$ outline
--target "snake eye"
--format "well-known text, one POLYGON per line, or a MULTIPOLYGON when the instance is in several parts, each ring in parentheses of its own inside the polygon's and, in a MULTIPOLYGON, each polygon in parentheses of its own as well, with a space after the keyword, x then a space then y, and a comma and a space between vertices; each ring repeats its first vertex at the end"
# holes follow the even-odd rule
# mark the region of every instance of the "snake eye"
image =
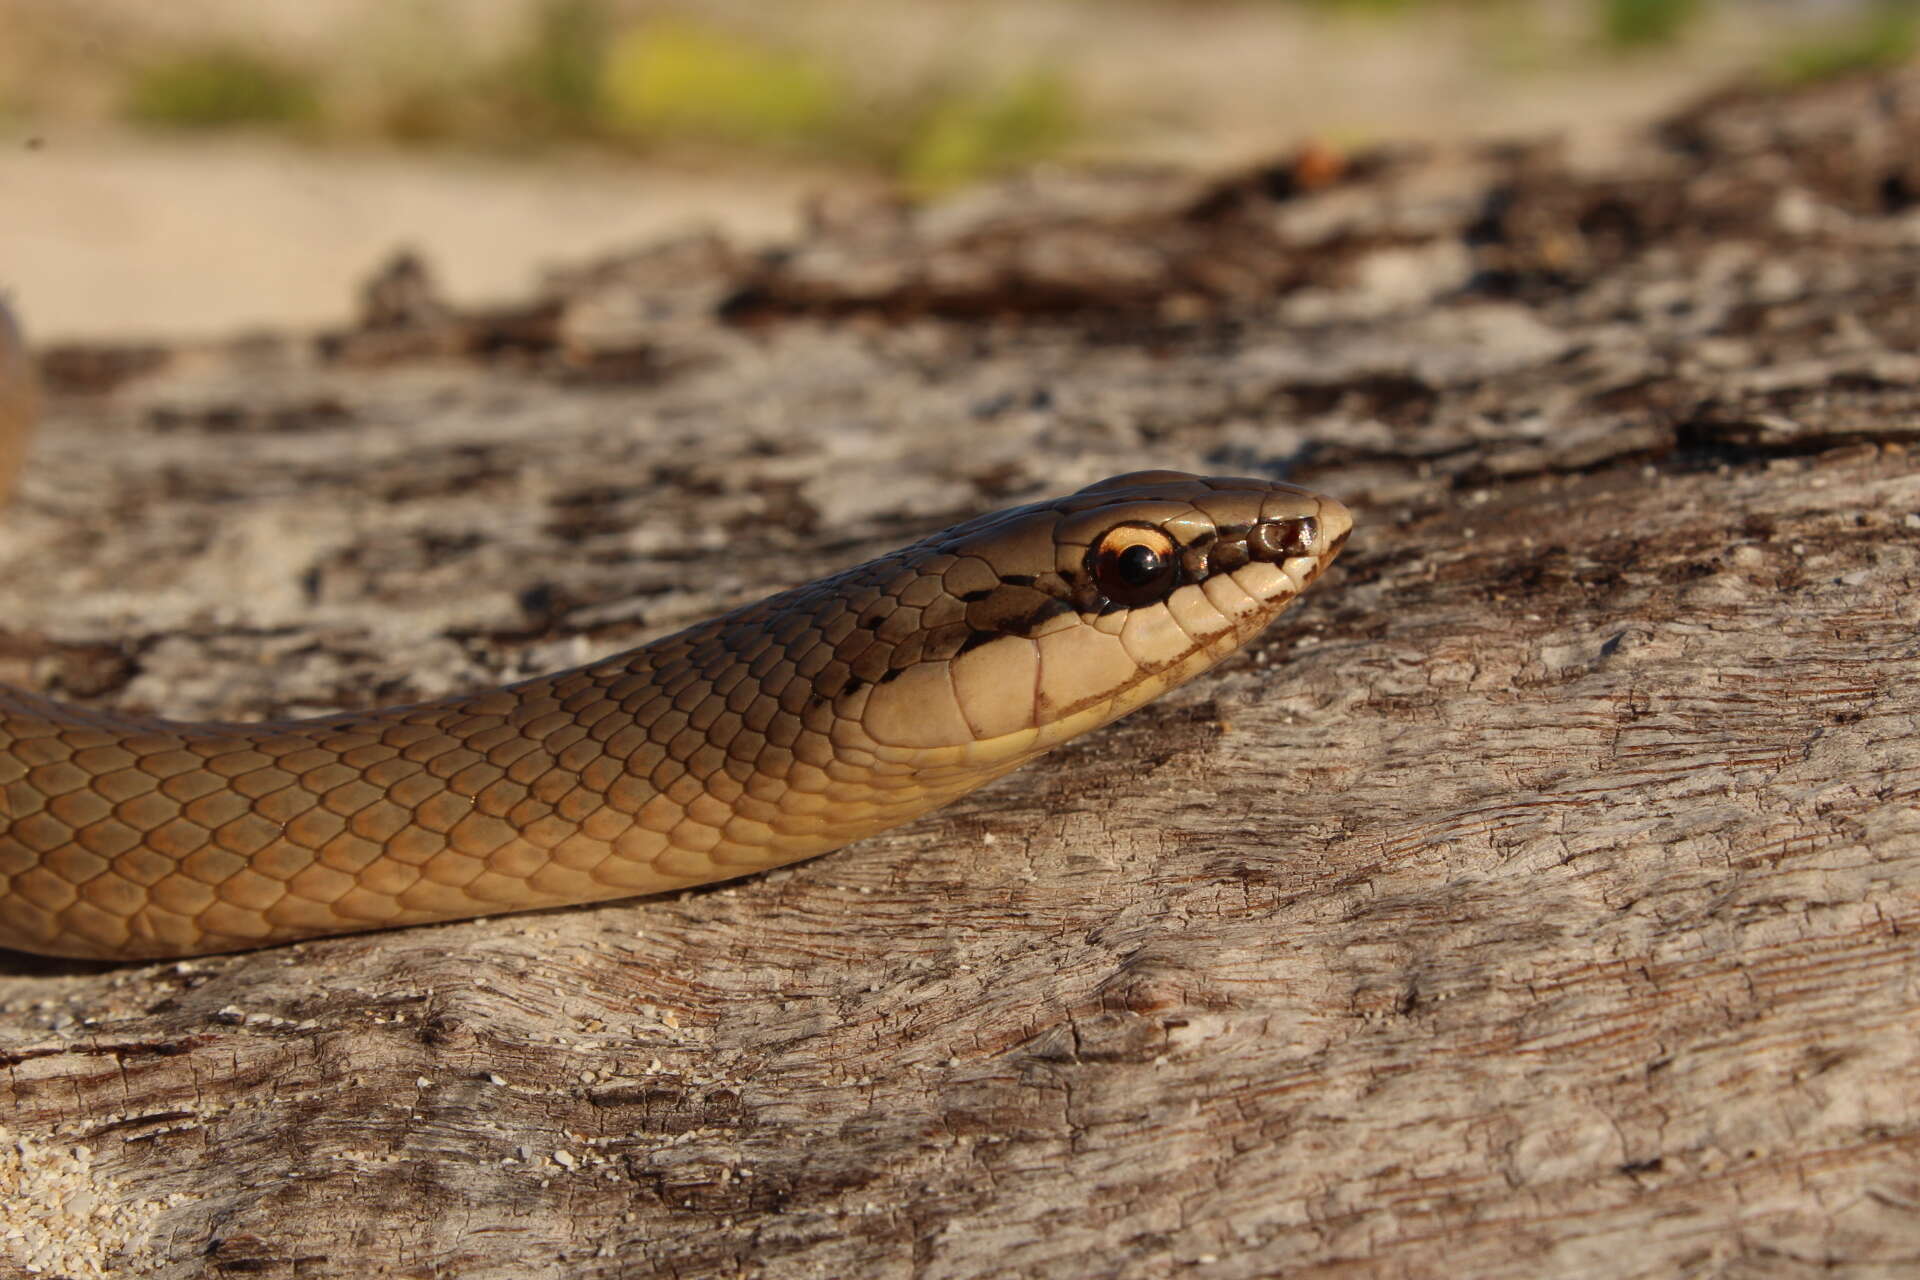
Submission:
POLYGON ((1139 605, 1163 599, 1179 580, 1177 550, 1172 540, 1163 532, 1150 526, 1122 525, 1108 531, 1099 538, 1089 552, 1088 568, 1095 585, 1106 598, 1120 605, 1139 605))

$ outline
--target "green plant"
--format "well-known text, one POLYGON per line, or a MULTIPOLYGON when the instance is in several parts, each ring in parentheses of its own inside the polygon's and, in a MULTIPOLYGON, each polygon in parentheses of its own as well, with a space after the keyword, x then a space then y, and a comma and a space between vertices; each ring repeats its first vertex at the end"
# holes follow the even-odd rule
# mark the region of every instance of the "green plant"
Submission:
POLYGON ((899 174, 913 189, 927 193, 953 187, 984 174, 1031 162, 1061 147, 1077 129, 1077 120, 1066 81, 1053 71, 1033 71, 992 90, 954 93, 939 99, 916 123, 898 161, 899 174))
POLYGON ((123 104, 126 117, 140 124, 193 129, 207 129, 258 124, 291 124, 311 119, 316 114, 318 101, 312 78, 298 69, 238 47, 214 46, 183 50, 139 69, 131 81, 123 104))
POLYGON ((1607 42, 1617 48, 1640 48, 1669 45, 1682 35, 1686 26, 1697 17, 1700 7, 1699 0, 1600 0, 1602 32, 1607 42))
POLYGON ((614 27, 603 0, 546 0, 535 9, 525 44, 508 59, 507 78, 509 86, 539 109, 568 124, 590 128, 601 112, 603 62, 615 39, 614 27))
POLYGON ((1920 18, 1907 0, 1883 0, 1865 15, 1856 29, 1829 40, 1814 41, 1788 49, 1776 62, 1775 75, 1788 83, 1798 83, 1898 64, 1920 53, 1920 18))
POLYGON ((693 16, 624 17, 615 0, 527 0, 522 33, 502 52, 480 53, 464 41, 455 0, 399 0, 379 10, 351 41, 351 57, 307 69, 236 44, 190 46, 135 61, 121 104, 127 117, 142 124, 205 129, 243 125, 291 126, 332 138, 373 137, 420 145, 457 143, 526 148, 571 138, 619 144, 707 143, 803 154, 889 171, 916 192, 933 193, 1054 153, 1082 127, 1066 77, 1045 67, 1007 76, 959 59, 892 85, 807 48, 784 45, 693 16))
POLYGON ((842 87, 824 68, 801 53, 766 46, 708 24, 677 18, 652 21, 617 36, 607 52, 600 83, 607 120, 617 131, 646 138, 691 136, 753 145, 790 144, 817 139, 829 130, 842 110, 842 87))
POLYGON ((1379 18, 1393 18, 1409 12, 1420 4, 1420 0, 1315 0, 1315 7, 1334 13, 1352 16, 1379 18))

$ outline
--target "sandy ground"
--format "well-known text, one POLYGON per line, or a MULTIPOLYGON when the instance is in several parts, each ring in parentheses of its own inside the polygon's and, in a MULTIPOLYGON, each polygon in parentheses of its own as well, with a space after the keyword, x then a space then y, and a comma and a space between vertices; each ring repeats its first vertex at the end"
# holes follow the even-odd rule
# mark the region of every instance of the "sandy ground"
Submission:
POLYGON ((397 248, 425 250, 453 297, 469 301, 524 293, 546 263, 578 259, 699 225, 717 226, 751 241, 789 232, 809 178, 806 174, 659 173, 582 163, 538 165, 401 154, 332 154, 262 141, 180 145, 113 137, 0 151, 1 273, 35 337, 171 337, 263 325, 306 326, 337 323, 348 315, 356 284, 397 248))
MULTIPOLYGON (((357 283, 399 246, 422 247, 453 298, 464 302, 523 292, 541 269, 704 223, 751 241, 785 237, 805 195, 871 180, 739 160, 691 171, 608 154, 522 162, 435 153, 327 151, 264 140, 160 141, 106 132, 93 123, 0 122, 0 276, 37 338, 180 337, 262 325, 311 327, 345 318, 357 283)), ((1564 29, 1581 7, 1564 0, 1398 23, 1333 21, 1289 5, 1102 5, 1097 23, 1083 3, 887 6, 844 0, 766 14, 767 25, 794 24, 804 9, 809 42, 908 74, 956 51, 994 64, 1066 67, 1093 124, 1082 156, 1219 167, 1278 152, 1311 135, 1348 143, 1384 138, 1601 132, 1655 116, 1750 64, 1781 37, 1781 7, 1719 14, 1715 25, 1683 49, 1639 58, 1598 57, 1564 29)), ((217 32, 277 21, 291 43, 320 41, 354 15, 359 0, 246 5, 196 0, 167 8, 163 27, 217 32)), ((88 0, 97 22, 154 24, 157 12, 115 0, 88 0)))

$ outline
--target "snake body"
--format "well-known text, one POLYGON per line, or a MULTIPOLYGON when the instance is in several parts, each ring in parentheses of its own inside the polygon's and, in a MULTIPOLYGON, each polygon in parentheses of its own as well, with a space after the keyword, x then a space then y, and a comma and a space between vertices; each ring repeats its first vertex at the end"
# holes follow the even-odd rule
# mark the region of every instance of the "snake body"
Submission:
POLYGON ((0 946, 53 955, 120 960, 210 954, 326 935, 645 894, 720 880, 807 858, 923 814, 1191 678, 1247 642, 1314 580, 1338 552, 1352 521, 1339 502, 1278 482, 1145 472, 1111 478, 1072 495, 975 518, 870 562, 589 665, 499 688, 425 703, 273 724, 182 723, 81 709, 0 685, 0 946))

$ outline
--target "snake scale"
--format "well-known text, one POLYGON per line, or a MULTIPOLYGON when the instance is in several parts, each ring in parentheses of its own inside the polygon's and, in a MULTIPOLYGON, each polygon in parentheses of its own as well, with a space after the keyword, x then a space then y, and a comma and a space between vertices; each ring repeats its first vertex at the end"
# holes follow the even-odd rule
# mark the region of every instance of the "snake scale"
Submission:
POLYGON ((1340 502, 1281 482, 1152 471, 1117 476, 1069 495, 974 518, 874 560, 584 667, 438 701, 270 724, 183 723, 83 709, 0 685, 0 947, 61 956, 117 960, 204 955, 320 936, 646 894, 725 879, 815 856, 931 810, 1194 677, 1249 641, 1319 576, 1344 544, 1352 519, 1340 502))

